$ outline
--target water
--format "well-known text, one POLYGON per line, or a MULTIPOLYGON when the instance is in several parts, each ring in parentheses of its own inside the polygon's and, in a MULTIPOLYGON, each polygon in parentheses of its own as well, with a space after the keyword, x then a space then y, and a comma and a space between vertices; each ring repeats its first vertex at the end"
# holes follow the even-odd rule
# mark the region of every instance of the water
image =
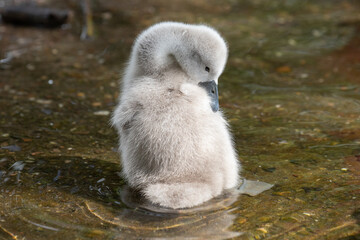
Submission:
MULTIPOLYGON (((279 239, 352 239, 359 237, 360 181, 360 26, 359 4, 355 1, 231 1, 173 1, 171 6, 165 1, 140 2, 92 1, 95 33, 93 40, 80 40, 83 16, 77 1, 41 1, 52 6, 73 9, 74 16, 70 24, 62 29, 51 30, 0 25, 0 237, 6 239, 110 239, 192 237, 196 238, 279 239), (141 30, 161 20, 204 22, 217 28, 228 41, 230 52, 229 61, 219 83, 220 105, 230 122, 243 168, 242 177, 274 184, 273 188, 254 197, 229 193, 195 209, 177 212, 155 209, 141 203, 136 195, 128 191, 123 180, 118 174, 121 170, 116 152, 117 136, 109 124, 109 114, 115 105, 118 94, 118 80, 134 39, 141 30)), ((0 7, 11 1, 0 1, 0 7)))

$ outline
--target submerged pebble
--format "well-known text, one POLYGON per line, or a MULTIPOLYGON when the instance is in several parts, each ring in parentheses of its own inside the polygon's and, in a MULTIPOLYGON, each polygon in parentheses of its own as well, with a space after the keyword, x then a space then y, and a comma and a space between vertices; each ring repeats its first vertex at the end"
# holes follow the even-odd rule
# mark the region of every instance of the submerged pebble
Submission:
POLYGON ((110 111, 104 110, 100 110, 102 111, 97 111, 93 113, 94 115, 101 116, 108 116, 110 113, 110 111))
POLYGON ((265 182, 249 180, 243 179, 242 185, 238 188, 239 193, 242 194, 250 195, 251 196, 255 196, 267 190, 268 190, 274 186, 273 184, 265 183, 265 182))
POLYGON ((15 170, 15 171, 19 171, 23 170, 23 169, 25 165, 26 164, 21 161, 18 161, 16 162, 9 168, 15 170))
POLYGON ((7 146, 1 147, 1 149, 5 149, 10 151, 12 152, 16 152, 21 151, 21 147, 17 145, 11 145, 7 146))

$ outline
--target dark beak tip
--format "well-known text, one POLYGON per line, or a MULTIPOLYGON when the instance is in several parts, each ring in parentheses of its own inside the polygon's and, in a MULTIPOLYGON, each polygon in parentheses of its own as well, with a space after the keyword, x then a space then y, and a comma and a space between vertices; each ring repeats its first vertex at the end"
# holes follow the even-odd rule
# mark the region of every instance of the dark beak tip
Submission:
POLYGON ((215 112, 219 111, 219 105, 218 104, 216 105, 211 104, 212 111, 215 112))
POLYGON ((200 81, 199 86, 205 89, 207 93, 210 98, 210 105, 211 107, 213 112, 217 112, 219 109, 218 89, 218 87, 215 81, 213 80, 211 81, 201 82, 200 81))

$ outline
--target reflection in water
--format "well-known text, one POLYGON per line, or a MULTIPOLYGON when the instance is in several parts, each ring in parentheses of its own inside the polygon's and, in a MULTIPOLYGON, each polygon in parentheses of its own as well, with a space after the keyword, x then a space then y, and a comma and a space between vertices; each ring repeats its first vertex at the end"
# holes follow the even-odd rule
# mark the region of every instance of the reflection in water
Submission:
POLYGON ((87 209, 94 215, 103 221, 118 227, 118 231, 125 232, 131 236, 135 236, 140 238, 149 237, 155 237, 166 238, 170 237, 210 239, 220 239, 234 237, 242 234, 238 232, 232 232, 227 229, 233 224, 235 216, 231 214, 231 204, 235 202, 238 195, 234 192, 228 192, 222 196, 212 200, 196 208, 181 210, 177 210, 158 208, 144 201, 138 194, 133 192, 129 188, 125 187, 120 190, 121 194, 122 200, 132 208, 115 211, 111 208, 107 208, 102 205, 91 202, 86 202, 87 209))
POLYGON ((2 200, 2 219, 1 228, 4 234, 20 237, 29 237, 32 231, 41 231, 44 238, 49 237, 54 238, 59 232, 68 235, 75 234, 80 237, 88 236, 95 237, 106 236, 116 239, 120 239, 152 237, 156 238, 183 237, 205 239, 218 239, 234 237, 243 234, 239 232, 232 232, 227 229, 233 224, 235 216, 231 214, 231 206, 237 199, 238 193, 229 191, 223 195, 193 209, 177 210, 158 208, 146 202, 141 196, 124 185, 119 189, 118 165, 93 159, 84 159, 76 157, 50 157, 28 162, 23 168, 14 168, 14 164, 10 165, 10 160, 4 169, 8 169, 0 179, 2 190, 8 192, 10 197, 2 200), (26 199, 21 198, 18 192, 27 193, 30 197, 26 199))

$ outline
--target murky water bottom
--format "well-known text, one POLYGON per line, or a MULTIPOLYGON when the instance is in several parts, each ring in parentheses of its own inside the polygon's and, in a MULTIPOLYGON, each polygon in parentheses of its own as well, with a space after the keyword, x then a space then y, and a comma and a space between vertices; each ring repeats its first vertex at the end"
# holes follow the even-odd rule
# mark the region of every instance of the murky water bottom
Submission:
POLYGON ((9 167, 2 167, 10 171, 3 171, 1 180, 2 194, 8 194, 8 198, 3 198, 1 206, 2 211, 1 228, 4 236, 9 235, 14 238, 29 237, 35 233, 40 234, 36 239, 59 239, 79 237, 84 238, 101 237, 116 239, 142 238, 153 237, 194 237, 212 239, 227 238, 241 235, 240 233, 228 231, 236 216, 231 214, 232 206, 239 195, 234 192, 227 192, 220 196, 199 207, 191 209, 177 210, 158 208, 143 201, 141 197, 127 187, 118 185, 118 166, 100 164, 98 160, 66 157, 55 157, 34 162, 19 163, 9 167), (65 164, 60 167, 59 163, 65 164))
MULTIPOLYGON (((221 239, 225 238, 246 239, 358 239, 360 231, 360 26, 359 4, 355 1, 245 1, 172 1, 172 6, 161 0, 143 2, 93 1, 93 17, 96 34, 93 40, 79 41, 84 17, 77 1, 48 1, 41 3, 73 10, 74 16, 69 25, 55 30, 0 25, 0 61, 0 89, 0 239, 93 239, 174 238, 221 239), (143 28, 162 20, 204 22, 217 28, 228 41, 230 52, 228 64, 219 82, 220 104, 229 120, 243 167, 242 177, 274 184, 273 188, 253 197, 230 192, 197 208, 176 212, 155 208, 140 202, 138 197, 126 189, 124 181, 119 175, 121 168, 116 150, 117 138, 115 131, 109 125, 109 115, 116 103, 119 76, 134 38, 143 28)), ((11 2, 0 0, 0 8, 11 2)))

